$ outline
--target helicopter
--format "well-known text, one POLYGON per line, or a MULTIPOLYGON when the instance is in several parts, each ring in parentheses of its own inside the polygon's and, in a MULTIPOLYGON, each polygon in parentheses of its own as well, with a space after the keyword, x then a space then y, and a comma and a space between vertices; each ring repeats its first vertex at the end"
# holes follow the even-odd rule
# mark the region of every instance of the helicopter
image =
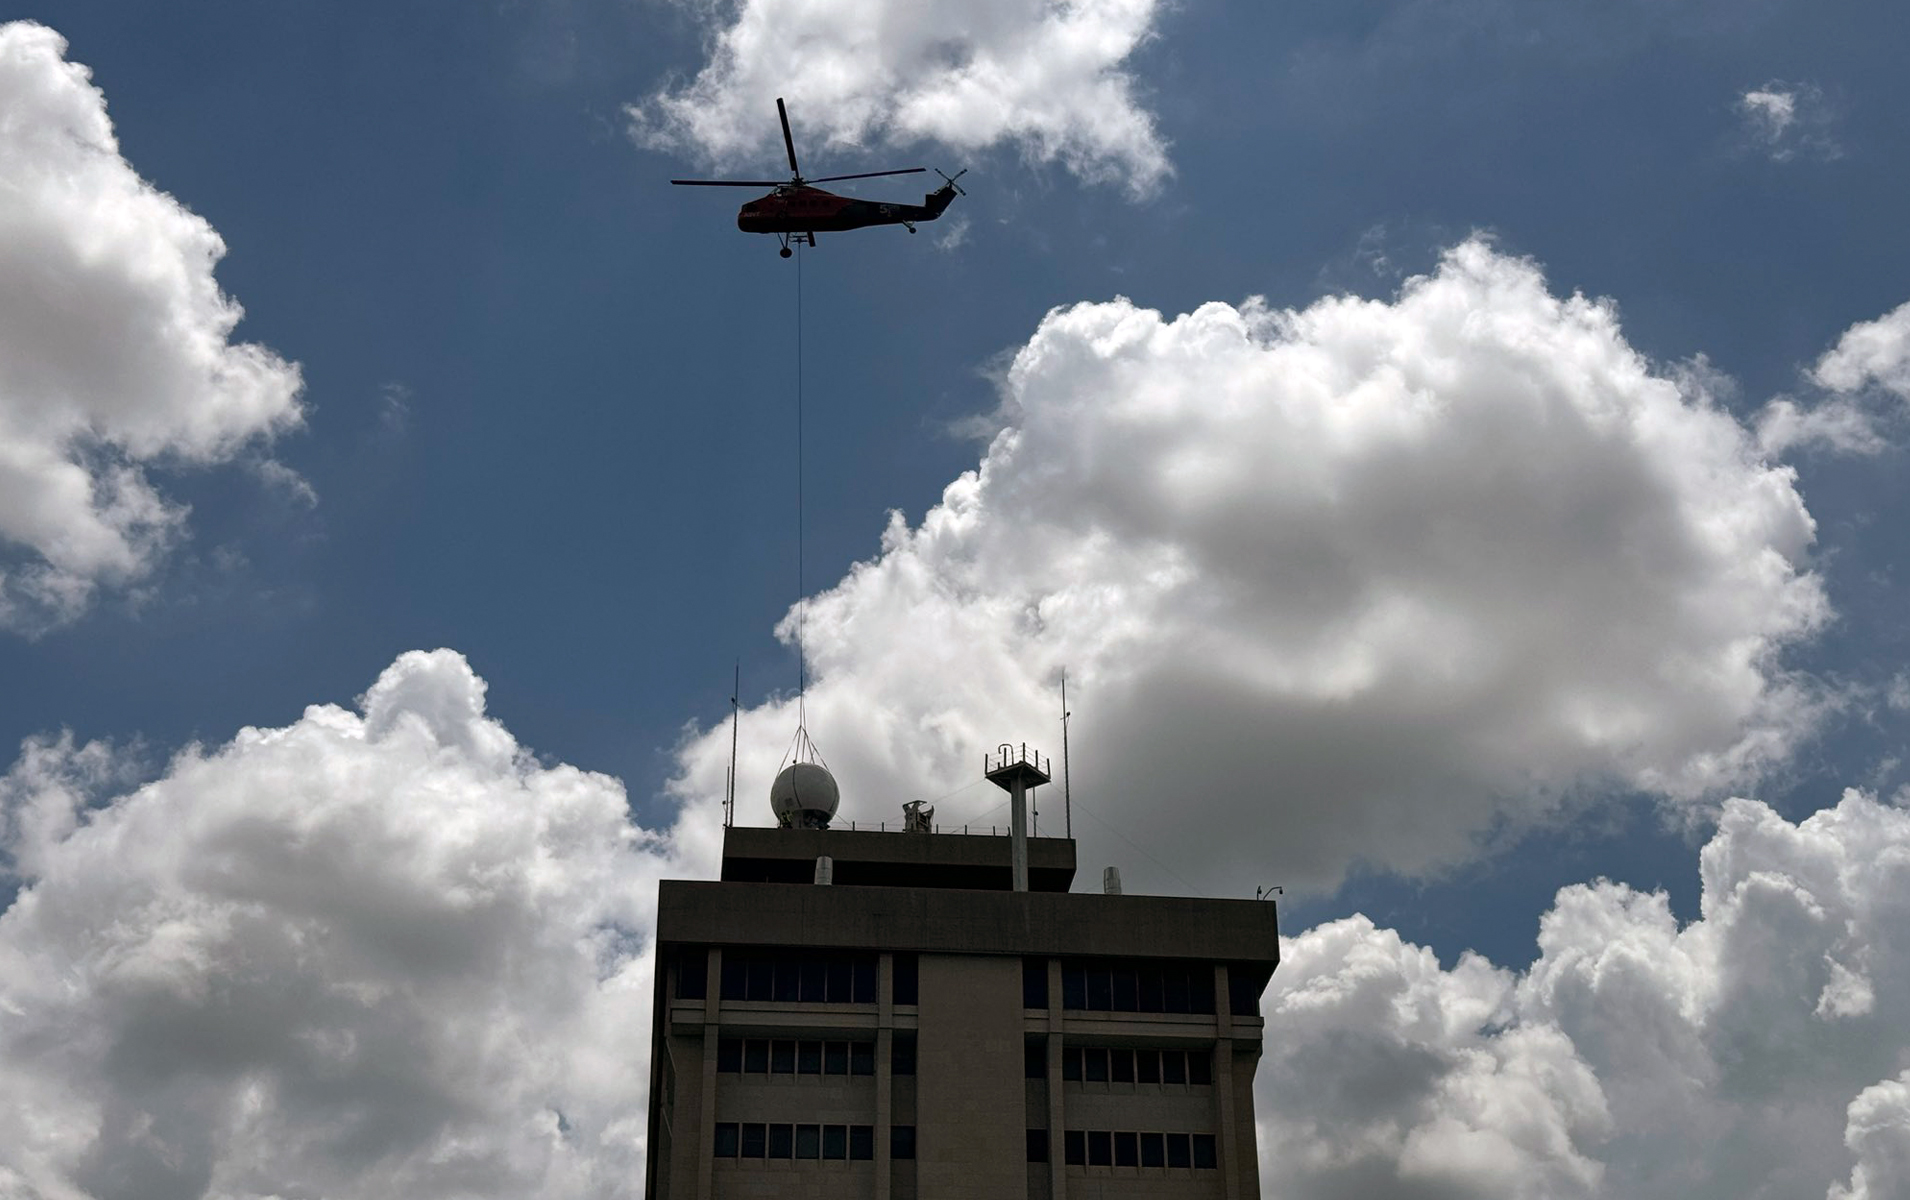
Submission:
POLYGON ((837 195, 812 185, 825 182, 924 173, 921 167, 850 174, 805 180, 800 172, 784 100, 779 96, 776 102, 791 175, 788 181, 672 179, 671 184, 688 186, 767 187, 774 189, 770 194, 742 205, 736 223, 742 232, 778 235, 781 257, 790 258, 793 245, 805 243, 814 248, 816 231, 838 232, 878 225, 902 225, 913 235, 917 223, 937 219, 957 195, 966 194, 955 182, 966 170, 952 176, 936 171, 944 180, 943 186, 925 195, 922 205, 875 202, 837 195))

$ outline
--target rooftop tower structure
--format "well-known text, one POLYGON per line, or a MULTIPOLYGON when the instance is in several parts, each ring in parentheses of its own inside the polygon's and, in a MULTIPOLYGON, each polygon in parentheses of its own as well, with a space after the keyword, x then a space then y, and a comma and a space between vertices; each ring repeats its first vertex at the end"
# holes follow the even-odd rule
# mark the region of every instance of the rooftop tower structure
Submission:
POLYGON ((1011 794, 1009 836, 939 830, 922 803, 874 830, 829 828, 840 794, 825 767, 799 762, 778 775, 771 797, 777 828, 727 827, 720 881, 660 883, 645 1197, 656 1200, 793 1197, 859 1200, 1165 1200, 1177 1197, 1246 1200, 1259 1195, 1252 1085, 1263 1041, 1259 999, 1279 957, 1272 902, 1122 895, 1114 873, 1102 892, 1074 893, 1075 841, 1028 835, 1025 800, 1049 775, 1040 755, 1005 746, 983 764, 986 775, 1011 794))

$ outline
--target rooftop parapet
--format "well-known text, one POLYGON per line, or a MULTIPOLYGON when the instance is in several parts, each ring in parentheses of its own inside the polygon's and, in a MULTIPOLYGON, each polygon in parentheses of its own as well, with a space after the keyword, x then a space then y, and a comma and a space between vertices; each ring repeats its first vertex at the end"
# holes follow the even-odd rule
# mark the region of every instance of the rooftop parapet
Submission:
MULTIPOLYGON (((833 884, 840 886, 942 888, 1009 891, 1012 885, 1011 841, 1005 828, 996 837, 984 834, 892 832, 851 829, 774 829, 733 826, 725 830, 721 879, 726 882, 813 883, 816 858, 826 856, 833 861, 833 884)), ((1076 844, 1071 838, 1027 838, 1029 886, 1032 891, 1067 892, 1076 871, 1076 844)))

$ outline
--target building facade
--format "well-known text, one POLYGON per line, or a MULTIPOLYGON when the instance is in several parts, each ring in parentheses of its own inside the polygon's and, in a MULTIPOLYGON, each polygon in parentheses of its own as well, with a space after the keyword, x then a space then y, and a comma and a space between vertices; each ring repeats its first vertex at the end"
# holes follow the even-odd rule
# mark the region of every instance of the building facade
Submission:
POLYGON ((1069 892, 1076 866, 1072 840, 925 832, 731 827, 726 831, 721 881, 660 884, 646 1197, 655 1200, 793 1197, 883 1200, 1115 1200, 1128 1197, 1246 1200, 1260 1195, 1252 1090, 1263 1034, 1258 1002, 1279 956, 1273 903, 1069 892))

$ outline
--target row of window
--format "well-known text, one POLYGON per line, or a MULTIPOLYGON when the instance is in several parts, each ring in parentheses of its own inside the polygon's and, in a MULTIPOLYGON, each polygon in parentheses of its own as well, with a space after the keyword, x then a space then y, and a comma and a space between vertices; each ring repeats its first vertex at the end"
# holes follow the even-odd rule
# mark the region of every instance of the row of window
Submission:
MULTIPOLYGON (((879 956, 864 952, 733 948, 723 951, 720 992, 723 1000, 789 1003, 876 1003, 879 956)), ((1214 965, 1203 962, 1175 963, 1072 959, 1062 964, 1063 1008, 1078 1011, 1215 1014, 1214 965)), ((679 957, 676 995, 683 999, 706 999, 707 950, 689 947, 679 957)), ((919 967, 915 954, 893 954, 892 1003, 913 1006, 919 1002, 919 967)), ((1234 1015, 1257 1016, 1258 989, 1253 972, 1238 967, 1229 971, 1229 1008, 1234 1015)), ((1045 1009, 1049 1003, 1047 959, 1024 959, 1024 1007, 1045 1009)))
POLYGON ((1068 1082, 1164 1084, 1206 1086, 1212 1083, 1211 1054, 1203 1050, 1196 1051, 1084 1047, 1065 1047, 1062 1053, 1062 1078, 1068 1082))
MULTIPOLYGON (((1064 1132, 1064 1161, 1066 1165, 1127 1167, 1217 1169, 1216 1137, 1211 1134, 1069 1130, 1064 1132)), ((1048 1162, 1047 1130, 1029 1130, 1028 1149, 1030 1162, 1048 1162)))
MULTIPOLYGON (((750 1074, 837 1075, 871 1076, 875 1073, 875 1044, 867 1041, 812 1041, 802 1040, 719 1038, 717 1052, 718 1072, 750 1074)), ((916 1041, 913 1034, 894 1034, 891 1053, 891 1075, 914 1075, 916 1070, 916 1041)))
MULTIPOLYGON (((723 953, 720 987, 722 1000, 791 1003, 876 1003, 878 960, 875 954, 858 952, 730 949, 723 953)), ((707 949, 689 948, 679 958, 676 996, 681 999, 706 999, 707 984, 707 949)), ((919 1003, 918 960, 914 954, 893 955, 892 1002, 901 1006, 919 1003)))
MULTIPOLYGON (((874 1159, 874 1127, 869 1125, 837 1125, 717 1122, 714 1127, 713 1154, 715 1158, 841 1160, 864 1161, 874 1159)), ((891 1126, 891 1159, 913 1159, 915 1155, 915 1127, 896 1125, 891 1126)))
POLYGON ((1209 963, 1176 964, 1111 962, 1103 960, 1069 960, 1062 963, 1063 1009, 1090 1011, 1210 1014, 1215 1012, 1214 969, 1209 963))

